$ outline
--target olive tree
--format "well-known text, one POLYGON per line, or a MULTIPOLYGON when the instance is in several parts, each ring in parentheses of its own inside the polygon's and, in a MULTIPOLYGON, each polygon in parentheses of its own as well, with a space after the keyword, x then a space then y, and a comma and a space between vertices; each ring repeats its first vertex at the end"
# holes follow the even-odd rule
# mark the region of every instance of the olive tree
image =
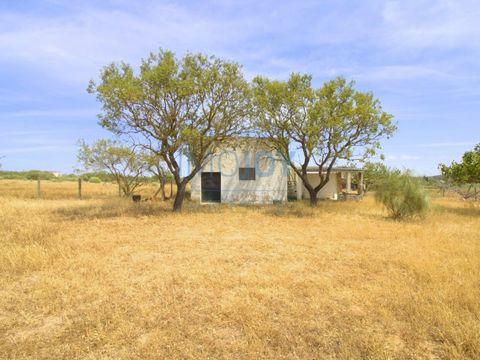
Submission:
POLYGON ((392 135, 396 128, 392 121, 392 115, 383 111, 379 101, 372 93, 355 90, 353 82, 349 82, 340 77, 325 83, 318 89, 313 89, 311 82, 312 78, 308 75, 292 74, 287 81, 272 80, 258 76, 253 81, 253 100, 257 128, 260 133, 268 138, 273 147, 281 154, 301 180, 310 195, 310 205, 317 204, 317 194, 329 181, 333 166, 340 160, 353 161, 366 159, 374 155, 380 145, 379 140, 392 135), (307 176, 308 166, 315 166, 320 179, 319 184, 312 184, 307 176), (293 151, 299 151, 301 158, 299 167, 295 164, 293 151))
POLYGON ((457 191, 464 199, 473 198, 477 199, 478 194, 477 191, 477 187, 480 183, 480 144, 477 144, 473 150, 465 152, 460 163, 453 161, 450 166, 444 164, 440 164, 439 167, 445 180, 460 187, 457 191), (466 190, 461 189, 466 186, 466 190))
POLYGON ((88 90, 97 96, 103 107, 100 117, 100 125, 120 135, 129 135, 151 152, 160 156, 173 176, 177 189, 173 208, 174 212, 181 210, 187 184, 204 165, 218 146, 230 138, 243 133, 245 126, 245 119, 249 109, 249 87, 242 74, 239 64, 200 54, 188 54, 181 59, 176 58, 172 52, 160 50, 142 61, 138 73, 127 63, 111 64, 101 71, 99 84, 91 81, 88 90), (186 173, 180 172, 179 155, 188 154, 191 167, 186 173))
POLYGON ((121 143, 122 142, 106 139, 101 139, 90 145, 80 139, 79 146, 78 159, 85 169, 97 172, 109 172, 115 179, 118 185, 120 195, 128 196, 132 195, 136 188, 141 184, 143 175, 147 168, 144 154, 143 153, 121 143))

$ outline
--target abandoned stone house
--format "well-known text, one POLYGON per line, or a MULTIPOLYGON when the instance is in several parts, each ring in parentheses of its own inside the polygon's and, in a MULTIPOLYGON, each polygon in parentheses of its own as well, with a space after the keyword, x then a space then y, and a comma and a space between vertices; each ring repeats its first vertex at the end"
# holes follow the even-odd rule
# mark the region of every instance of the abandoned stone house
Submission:
MULTIPOLYGON (((298 176, 276 151, 272 149, 264 139, 254 138, 243 138, 242 140, 229 145, 224 146, 213 153, 206 164, 195 176, 191 182, 191 199, 206 203, 240 203, 263 204, 282 202, 295 199, 300 200, 309 198, 309 193, 298 176)), ((336 200, 342 198, 361 195, 363 187, 363 171, 359 169, 346 167, 338 167, 333 169, 329 181, 318 193, 318 198, 336 200)), ((319 183, 318 167, 308 167, 308 174, 309 182, 314 186, 319 183)))

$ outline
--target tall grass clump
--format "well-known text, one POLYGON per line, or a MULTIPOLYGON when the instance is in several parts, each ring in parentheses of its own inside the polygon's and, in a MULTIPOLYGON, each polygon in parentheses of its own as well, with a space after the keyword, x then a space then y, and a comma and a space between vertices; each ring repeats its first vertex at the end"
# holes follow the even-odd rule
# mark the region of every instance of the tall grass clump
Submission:
POLYGON ((429 209, 429 198, 428 194, 420 180, 412 176, 411 171, 389 170, 382 174, 380 178, 376 180, 376 186, 375 199, 384 205, 394 219, 399 220, 415 217, 423 217, 429 209))

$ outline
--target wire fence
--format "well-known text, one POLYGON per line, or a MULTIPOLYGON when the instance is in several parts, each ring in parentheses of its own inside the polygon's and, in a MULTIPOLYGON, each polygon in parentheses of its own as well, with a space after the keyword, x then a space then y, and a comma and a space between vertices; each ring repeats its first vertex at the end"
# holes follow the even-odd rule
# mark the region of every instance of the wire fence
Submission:
MULTIPOLYGON (((88 199, 119 198, 119 188, 116 183, 106 182, 96 183, 79 180, 75 181, 40 180, 0 180, 0 197, 9 197, 31 199, 43 199, 47 200, 66 199, 88 199)), ((142 199, 150 198, 156 193, 159 188, 159 183, 146 183, 139 186, 134 192, 135 195, 140 195, 142 199)), ((176 192, 176 185, 172 182, 168 182, 165 186, 165 194, 167 198, 171 198, 175 196, 176 192)), ((160 200, 160 192, 157 196, 160 200)))

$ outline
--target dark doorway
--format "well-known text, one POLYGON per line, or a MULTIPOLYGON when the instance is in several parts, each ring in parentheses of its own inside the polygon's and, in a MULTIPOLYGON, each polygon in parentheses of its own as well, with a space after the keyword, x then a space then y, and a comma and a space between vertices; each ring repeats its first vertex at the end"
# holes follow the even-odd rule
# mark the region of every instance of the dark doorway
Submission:
POLYGON ((201 174, 202 202, 221 202, 221 179, 220 172, 202 172, 201 174))

